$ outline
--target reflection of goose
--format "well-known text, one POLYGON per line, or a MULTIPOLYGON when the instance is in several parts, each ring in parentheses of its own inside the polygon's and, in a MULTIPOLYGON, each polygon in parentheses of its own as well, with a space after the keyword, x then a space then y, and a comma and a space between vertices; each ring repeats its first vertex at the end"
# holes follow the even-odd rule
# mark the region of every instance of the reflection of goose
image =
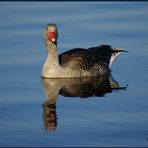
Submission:
POLYGON ((49 100, 49 102, 45 104, 43 104, 43 108, 44 112, 43 113, 44 127, 50 131, 53 130, 55 130, 57 125, 57 121, 56 110, 56 104, 52 104, 49 100))
POLYGON ((108 45, 103 45, 95 47, 92 47, 88 49, 76 48, 68 51, 58 56, 57 43, 57 39, 58 35, 57 28, 55 24, 48 24, 46 27, 44 35, 46 45, 48 53, 48 56, 46 61, 44 64, 42 71, 42 77, 51 78, 58 78, 79 77, 83 77, 96 76, 106 74, 110 72, 112 63, 115 59, 120 53, 125 51, 118 48, 114 49, 110 48, 112 47, 108 45))
POLYGON ((52 130, 50 129, 55 129, 57 125, 56 106, 56 102, 59 95, 59 94, 64 96, 67 97, 77 97, 84 98, 92 96, 99 96, 99 97, 103 96, 107 93, 111 93, 113 90, 117 90, 126 89, 126 87, 120 87, 118 83, 115 81, 111 75, 102 75, 104 76, 97 77, 77 78, 57 79, 48 79, 42 78, 42 82, 44 89, 46 95, 48 99, 47 100, 43 105, 44 113, 43 112, 44 125, 47 129, 52 130))

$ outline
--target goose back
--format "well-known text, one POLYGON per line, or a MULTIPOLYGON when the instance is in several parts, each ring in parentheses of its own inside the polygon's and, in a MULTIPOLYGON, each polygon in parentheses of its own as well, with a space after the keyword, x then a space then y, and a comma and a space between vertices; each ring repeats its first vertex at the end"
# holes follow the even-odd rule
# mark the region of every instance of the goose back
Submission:
POLYGON ((113 50, 110 45, 100 45, 102 46, 92 47, 88 49, 88 53, 91 57, 95 63, 100 63, 98 62, 103 63, 107 66, 109 64, 110 60, 110 59, 112 55, 113 50))
POLYGON ((70 50, 66 52, 65 52, 59 56, 59 63, 62 65, 60 66, 79 69, 89 69, 94 63, 93 59, 88 53, 86 49, 79 48, 75 48, 75 49, 70 50))
POLYGON ((100 45, 102 46, 92 47, 87 49, 77 48, 72 49, 59 55, 59 62, 61 66, 77 69, 84 69, 86 70, 90 68, 95 64, 98 63, 108 65, 112 54, 113 50, 110 45, 100 45))

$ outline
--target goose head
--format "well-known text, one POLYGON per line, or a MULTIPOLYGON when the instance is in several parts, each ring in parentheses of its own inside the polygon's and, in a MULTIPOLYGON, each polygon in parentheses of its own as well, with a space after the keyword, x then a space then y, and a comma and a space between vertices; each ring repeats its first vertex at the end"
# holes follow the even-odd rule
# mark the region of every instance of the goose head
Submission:
POLYGON ((44 36, 46 44, 47 46, 48 43, 52 43, 56 45, 57 45, 57 41, 58 35, 57 26, 54 24, 47 24, 45 29, 44 36))

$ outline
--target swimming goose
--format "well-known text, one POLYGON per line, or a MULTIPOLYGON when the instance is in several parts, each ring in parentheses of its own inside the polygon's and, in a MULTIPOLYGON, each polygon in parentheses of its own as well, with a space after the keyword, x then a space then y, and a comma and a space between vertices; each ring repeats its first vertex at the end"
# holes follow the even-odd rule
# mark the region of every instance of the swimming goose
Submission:
POLYGON ((97 76, 107 74, 109 74, 111 70, 112 63, 121 52, 128 52, 119 48, 112 49, 110 45, 103 45, 95 47, 87 48, 89 49, 75 48, 70 50, 59 55, 58 54, 57 42, 58 36, 57 26, 54 24, 47 24, 44 33, 44 38, 48 54, 47 58, 43 66, 42 71, 42 77, 49 78, 63 78, 80 77, 84 77, 97 76))

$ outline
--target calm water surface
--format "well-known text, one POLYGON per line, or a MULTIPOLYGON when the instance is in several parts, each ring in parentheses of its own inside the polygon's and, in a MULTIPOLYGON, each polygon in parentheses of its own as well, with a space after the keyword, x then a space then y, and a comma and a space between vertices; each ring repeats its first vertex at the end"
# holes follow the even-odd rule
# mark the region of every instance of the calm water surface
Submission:
POLYGON ((148 2, 68 2, 0 2, 0 146, 148 146, 148 63, 148 2), (93 82, 81 84, 79 80, 69 81, 58 81, 49 82, 49 80, 42 80, 40 76, 42 67, 47 55, 43 38, 43 32, 44 28, 47 23, 57 23, 59 34, 58 44, 60 53, 75 47, 81 47, 85 48, 102 44, 109 44, 113 47, 120 47, 130 52, 128 53, 123 53, 115 62, 112 68, 112 74, 114 78, 120 85, 120 87, 128 87, 125 89, 109 89, 108 80, 105 80, 106 83, 97 81, 99 89, 92 88, 93 82), (66 88, 59 92, 58 89, 62 88, 65 82, 66 88), (74 88, 70 88, 74 82, 74 88), (102 85, 108 83, 103 88, 102 85))

